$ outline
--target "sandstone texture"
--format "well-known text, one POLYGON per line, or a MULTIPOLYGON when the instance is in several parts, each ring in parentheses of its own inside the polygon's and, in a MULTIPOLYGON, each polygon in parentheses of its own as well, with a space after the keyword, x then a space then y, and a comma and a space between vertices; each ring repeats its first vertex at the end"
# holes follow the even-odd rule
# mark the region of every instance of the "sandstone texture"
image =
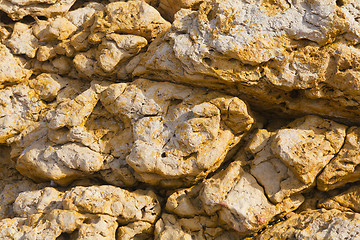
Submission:
POLYGON ((84 240, 153 240, 326 239, 360 239, 360 130, 359 126, 360 2, 355 0, 116 0, 107 1, 53 0, 0 0, 0 239, 53 240, 79 239, 84 240))

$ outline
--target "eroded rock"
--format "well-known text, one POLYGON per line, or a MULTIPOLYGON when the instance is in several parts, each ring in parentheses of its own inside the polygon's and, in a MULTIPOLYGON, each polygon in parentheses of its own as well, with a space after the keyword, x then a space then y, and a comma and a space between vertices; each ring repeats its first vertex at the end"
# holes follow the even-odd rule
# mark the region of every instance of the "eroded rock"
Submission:
POLYGON ((295 120, 281 129, 274 132, 269 132, 264 129, 259 129, 246 148, 255 159, 250 162, 251 168, 251 172, 265 189, 268 196, 274 203, 281 202, 284 198, 303 191, 315 185, 315 178, 330 161, 340 150, 344 142, 346 133, 346 126, 332 121, 314 116, 309 116, 295 120))
POLYGON ((265 231, 255 239, 283 239, 290 238, 300 239, 304 238, 315 239, 322 239, 326 238, 335 239, 357 239, 360 231, 359 214, 347 212, 342 212, 338 210, 331 210, 319 209, 321 210, 306 211, 300 214, 294 215, 285 221, 277 224, 273 227, 265 231))
POLYGON ((317 186, 319 190, 325 191, 333 189, 339 187, 343 186, 349 182, 355 182, 360 180, 360 172, 357 167, 360 162, 360 159, 358 153, 359 143, 358 145, 359 139, 360 131, 358 127, 352 127, 348 129, 344 145, 338 155, 326 166, 324 170, 318 178, 317 182, 317 186))
POLYGON ((3 88, 5 84, 6 85, 17 84, 15 83, 25 82, 31 75, 32 71, 30 70, 25 69, 21 60, 13 56, 8 48, 4 45, 0 43, 0 54, 1 58, 0 63, 0 88, 3 88))
POLYGON ((237 98, 224 95, 216 95, 212 92, 208 93, 199 89, 194 89, 169 83, 158 83, 143 79, 139 79, 130 84, 119 83, 111 85, 101 93, 100 100, 107 110, 116 116, 120 116, 123 120, 125 125, 131 124, 134 142, 130 154, 126 157, 126 161, 140 176, 140 180, 154 185, 173 186, 187 185, 197 181, 216 169, 223 161, 227 153, 240 139, 243 133, 250 129, 254 120, 248 112, 246 104, 237 98), (238 121, 237 127, 232 123, 238 121), (237 108, 228 107, 233 105, 237 108))
POLYGON ((0 3, 0 10, 5 12, 14 20, 18 20, 28 15, 35 16, 40 16, 51 17, 55 15, 60 14, 67 12, 70 8, 75 2, 75 0, 33 0, 29 1, 19 0, 5 0, 0 3))
POLYGON ((115 239, 118 226, 118 220, 124 226, 119 230, 118 235, 130 238, 138 235, 143 236, 152 236, 155 221, 160 213, 160 205, 156 196, 152 191, 148 191, 138 190, 134 192, 130 192, 113 186, 104 186, 79 187, 75 187, 67 191, 62 192, 50 187, 45 188, 33 191, 24 191, 18 195, 13 206, 16 218, 7 218, 0 220, 1 229, 0 234, 1 238, 9 237, 31 239, 55 239, 65 233, 69 236, 76 239, 88 239, 92 238, 101 239, 115 239))
POLYGON ((319 207, 325 208, 328 209, 338 209, 342 211, 349 211, 360 212, 360 188, 358 185, 354 185, 345 191, 341 192, 333 193, 331 194, 332 196, 326 199, 321 200, 319 203, 319 207))
POLYGON ((308 113, 357 122, 359 117, 357 77, 358 73, 358 44, 360 26, 358 21, 359 11, 358 5, 354 0, 337 5, 335 0, 298 2, 274 1, 260 1, 256 4, 248 1, 238 0, 236 1, 205 1, 200 6, 198 11, 183 9, 177 13, 171 29, 162 38, 152 43, 148 50, 142 57, 134 71, 134 76, 160 79, 200 86, 219 88, 247 100, 258 108, 272 113, 285 112, 291 115, 308 113))
POLYGON ((167 210, 183 217, 192 217, 196 215, 210 216, 219 215, 218 224, 225 229, 231 229, 236 231, 239 235, 243 237, 255 231, 259 230, 268 223, 278 217, 294 210, 301 205, 304 199, 301 195, 295 195, 290 198, 286 198, 279 204, 272 204, 267 198, 263 189, 252 175, 243 171, 240 160, 232 163, 224 170, 208 179, 198 186, 176 192, 169 197, 166 206, 167 210))

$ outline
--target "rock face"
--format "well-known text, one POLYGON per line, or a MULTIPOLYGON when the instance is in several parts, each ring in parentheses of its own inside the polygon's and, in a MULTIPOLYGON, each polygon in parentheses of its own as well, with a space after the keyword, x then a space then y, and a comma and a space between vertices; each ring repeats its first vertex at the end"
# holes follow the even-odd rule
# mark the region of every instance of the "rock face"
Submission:
MULTIPOLYGON (((140 191, 130 192, 117 187, 102 185, 104 186, 80 187, 75 187, 65 192, 60 192, 53 188, 48 187, 37 191, 24 191, 17 197, 13 205, 14 210, 16 217, 11 219, 7 218, 0 220, 0 226, 2 230, 0 233, 1 238, 5 239, 11 237, 15 239, 55 239, 65 233, 77 239, 88 239, 92 238, 101 239, 115 239, 118 222, 125 226, 133 222, 153 225, 160 212, 160 205, 154 193, 150 191, 140 191), (34 221, 27 222, 25 218, 34 219, 34 221)), ((138 234, 146 233, 147 229, 141 228, 133 229, 138 234)))
POLYGON ((275 0, 128 0, 112 1, 36 0, 0 0, 0 239, 41 239, 56 240, 79 239, 163 240, 314 239, 360 239, 360 169, 359 90, 360 2, 353 0, 275 0))
POLYGON ((236 95, 241 96, 261 109, 285 112, 290 114, 313 113, 340 119, 358 122, 357 78, 358 74, 357 66, 358 52, 356 45, 359 40, 360 23, 358 22, 359 6, 357 1, 338 2, 334 0, 322 1, 271 1, 263 0, 255 2, 239 0, 229 1, 205 1, 196 12, 186 8, 178 12, 170 30, 165 36, 152 44, 135 69, 133 75, 151 78, 152 74, 156 72, 153 78, 222 89, 236 95))
POLYGON ((276 225, 272 228, 262 233, 257 239, 323 239, 357 239, 360 232, 359 213, 346 213, 336 210, 327 211, 322 209, 313 211, 305 212, 299 215, 295 215, 287 220, 276 225))
POLYGON ((285 127, 275 132, 269 132, 265 129, 259 129, 247 146, 247 151, 255 158, 250 162, 251 172, 265 189, 268 196, 274 203, 281 202, 284 198, 296 193, 302 192, 315 184, 315 178, 338 152, 343 145, 346 133, 346 126, 332 121, 313 116, 308 116, 292 122, 285 127))
POLYGON ((346 138, 345 143, 343 147, 336 158, 334 158, 321 174, 318 179, 318 188, 325 191, 339 187, 345 185, 346 183, 353 182, 360 180, 360 173, 357 167, 360 162, 358 154, 358 150, 359 144, 358 145, 360 131, 358 127, 351 127, 348 131, 346 138))

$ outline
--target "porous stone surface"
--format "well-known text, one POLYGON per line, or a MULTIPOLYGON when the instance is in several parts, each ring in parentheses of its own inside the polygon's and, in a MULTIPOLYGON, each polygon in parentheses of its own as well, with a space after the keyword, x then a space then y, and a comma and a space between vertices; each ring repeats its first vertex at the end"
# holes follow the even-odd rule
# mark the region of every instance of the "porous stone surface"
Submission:
POLYGON ((301 192, 315 185, 315 178, 339 151, 344 143, 346 132, 346 126, 332 121, 313 116, 308 116, 295 120, 286 126, 274 132, 269 132, 265 129, 259 129, 249 142, 246 150, 254 159, 249 163, 251 167, 251 172, 265 189, 268 197, 275 203, 282 201, 286 197, 301 192))
POLYGON ((319 209, 321 210, 306 211, 300 214, 294 215, 285 221, 277 224, 272 228, 263 232, 257 239, 330 239, 358 239, 360 231, 360 215, 357 213, 342 212, 338 210, 331 210, 319 209))
POLYGON ((357 127, 353 127, 349 129, 347 133, 345 143, 343 147, 337 156, 326 166, 324 170, 319 177, 317 181, 318 188, 325 191, 333 189, 339 187, 344 186, 346 183, 353 182, 360 180, 360 171, 358 167, 356 167, 360 164, 359 151, 359 141, 360 129, 357 127))
POLYGON ((134 231, 133 236, 140 234, 147 234, 151 233, 157 218, 160 212, 160 205, 154 192, 139 190, 132 192, 113 186, 103 185, 86 187, 78 186, 63 192, 51 187, 47 187, 40 190, 30 190, 20 193, 14 202, 13 206, 15 217, 0 219, 0 237, 3 239, 11 238, 12 239, 56 239, 63 234, 76 239, 115 239, 118 223, 122 224, 124 231, 118 234, 126 234, 126 229, 130 228, 134 231))
POLYGON ((79 239, 130 240, 173 239, 186 240, 293 239, 359 239, 360 187, 359 129, 360 3, 356 0, 101 0, 0 0, 0 239, 56 240, 79 239))
POLYGON ((355 1, 270 1, 220 0, 218 1, 205 1, 199 6, 199 10, 183 9, 178 12, 170 30, 160 39, 152 44, 142 57, 134 71, 133 75, 222 89, 247 100, 263 110, 293 114, 308 113, 319 114, 330 117, 358 122, 358 69, 357 64, 360 26, 359 19, 359 3, 355 1))
POLYGON ((280 216, 288 213, 300 206, 304 199, 301 195, 297 195, 284 199, 280 204, 272 204, 267 198, 262 187, 257 182, 253 176, 242 169, 240 161, 235 161, 222 171, 200 184, 189 189, 184 189, 171 194, 166 204, 166 210, 172 212, 181 217, 212 216, 218 216, 217 224, 224 229, 228 229, 235 230, 239 236, 244 236, 252 232, 259 230, 271 221, 280 216))

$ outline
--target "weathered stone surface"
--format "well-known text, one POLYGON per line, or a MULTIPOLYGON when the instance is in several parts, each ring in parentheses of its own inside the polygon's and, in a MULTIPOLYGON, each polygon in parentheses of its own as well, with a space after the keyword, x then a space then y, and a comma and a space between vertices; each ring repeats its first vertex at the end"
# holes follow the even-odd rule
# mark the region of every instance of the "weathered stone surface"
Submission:
POLYGON ((47 143, 45 139, 41 139, 28 147, 25 153, 18 158, 16 169, 22 174, 37 181, 47 181, 52 180, 62 185, 66 185, 75 179, 80 178, 100 170, 103 164, 104 159, 100 154, 88 148, 75 143, 68 143, 61 146, 55 146, 47 143))
POLYGON ((349 182, 355 182, 360 180, 360 171, 357 166, 360 164, 359 147, 359 143, 360 129, 357 127, 352 127, 348 129, 344 145, 339 153, 325 168, 318 178, 317 182, 317 186, 319 190, 325 191, 333 189, 339 187, 343 186, 349 182))
POLYGON ((67 12, 73 4, 74 4, 75 0, 29 0, 31 1, 23 0, 3 0, 0 4, 0 10, 6 12, 13 20, 17 20, 21 19, 25 16, 29 15, 34 16, 40 16, 51 17, 57 14, 61 14, 67 12))
POLYGON ((0 43, 0 88, 4 88, 4 85, 12 84, 26 81, 30 76, 32 72, 31 70, 28 70, 23 67, 23 63, 19 59, 14 57, 6 46, 0 43))
POLYGON ((35 23, 28 25, 21 23, 16 23, 10 39, 6 40, 8 46, 17 54, 25 54, 30 58, 35 58, 30 63, 35 73, 52 73, 70 76, 74 78, 84 78, 90 80, 98 78, 116 81, 120 79, 129 79, 135 64, 129 62, 137 55, 154 39, 168 29, 170 25, 154 8, 143 1, 132 1, 126 2, 120 1, 104 5, 99 3, 91 2, 82 7, 68 12, 63 16, 55 15, 47 20, 41 20, 37 19, 35 23))
POLYGON ((205 182, 191 189, 187 189, 176 192, 169 197, 166 206, 167 210, 183 217, 193 217, 196 215, 212 216, 219 215, 218 223, 225 229, 230 229, 234 230, 240 234, 240 236, 244 236, 260 229, 278 216, 284 215, 300 206, 304 199, 301 195, 295 195, 290 198, 286 198, 280 203, 275 205, 268 201, 263 189, 252 175, 243 171, 241 167, 241 162, 237 161, 232 163, 223 171, 206 180, 205 182))
POLYGON ((154 192, 147 190, 139 190, 132 192, 116 187, 109 185, 102 185, 104 186, 76 187, 65 193, 63 201, 63 205, 65 209, 96 214, 104 214, 116 217, 120 223, 126 223, 138 221, 144 221, 154 223, 160 212, 160 205, 154 192))
POLYGON ((34 58, 39 45, 38 39, 33 35, 33 32, 29 25, 21 23, 22 22, 17 22, 14 26, 13 32, 12 33, 10 39, 6 42, 8 47, 15 53, 13 54, 24 54, 28 57, 30 58, 34 58))
POLYGON ((247 146, 247 151, 255 158, 249 163, 251 166, 251 172, 259 182, 265 189, 267 196, 275 203, 280 202, 285 198, 294 194, 302 192, 315 184, 315 178, 320 172, 339 151, 343 144, 346 133, 346 126, 329 120, 313 116, 308 116, 296 120, 281 129, 274 132, 269 132, 264 129, 259 129, 247 146))
POLYGON ((176 12, 177 12, 182 8, 190 9, 194 10, 204 1, 202 0, 160 0, 157 9, 161 14, 166 19, 172 22, 174 20, 174 16, 176 12))
POLYGON ((104 186, 78 187, 72 188, 64 193, 50 187, 45 188, 33 191, 24 191, 18 195, 13 206, 16 218, 7 218, 0 220, 0 238, 7 239, 6 237, 13 237, 10 239, 55 239, 63 233, 67 233, 71 237, 75 239, 115 239, 118 226, 117 220, 124 226, 118 231, 118 235, 134 239, 138 236, 152 236, 155 221, 160 213, 160 205, 155 194, 151 191, 138 190, 134 192, 130 192, 116 187, 102 185, 104 186))
POLYGON ((135 0, 134 1, 122 2, 120 1, 111 3, 106 6, 103 11, 96 14, 94 22, 91 28, 92 33, 90 36, 91 41, 95 42, 100 40, 105 34, 116 32, 120 32, 142 36, 149 40, 153 40, 156 36, 165 31, 170 27, 170 24, 162 18, 160 14, 152 7, 143 1, 135 0))
POLYGON ((234 231, 226 231, 220 227, 218 225, 216 216, 210 217, 206 216, 196 216, 192 218, 179 218, 174 215, 164 213, 159 221, 155 224, 155 239, 159 240, 172 239, 176 240, 185 239, 200 239, 198 240, 207 239, 214 239, 218 240, 223 239, 227 239, 232 240, 239 239, 239 234, 234 231))
POLYGON ((34 89, 31 88, 25 83, 11 87, 7 87, 0 90, 0 143, 11 143, 14 136, 19 134, 27 127, 35 122, 39 120, 40 115, 41 111, 45 108, 45 104, 40 100, 34 89))
POLYGON ((117 239, 129 240, 142 239, 146 240, 148 239, 152 239, 153 237, 154 226, 151 224, 147 222, 137 221, 139 222, 134 222, 129 224, 125 226, 119 227, 117 231, 117 236, 116 234, 117 239))
POLYGON ((329 197, 328 199, 324 199, 320 201, 319 206, 320 207, 328 209, 338 209, 342 211, 351 211, 360 212, 360 186, 358 185, 354 185, 347 190, 343 192, 337 193, 332 193, 333 196, 329 197))
POLYGON ((224 95, 217 95, 203 91, 169 83, 162 83, 154 82, 143 79, 139 79, 130 84, 121 83, 111 85, 101 93, 100 100, 107 110, 116 116, 120 116, 126 125, 132 124, 134 142, 130 154, 126 157, 126 161, 140 176, 140 180, 154 185, 175 186, 187 185, 205 177, 208 173, 213 171, 221 164, 230 148, 240 140, 241 135, 250 128, 254 120, 248 112, 246 104, 237 98, 224 95), (237 127, 232 125, 238 120, 237 127))
MULTIPOLYGON (((1 186, 0 199, 1 200, 0 205, 0 219, 13 217, 16 216, 16 212, 14 212, 13 205, 17 198, 20 193, 33 190, 37 190, 45 186, 43 185, 45 184, 39 185, 34 183, 30 180, 26 179, 13 179, 13 182, 11 183, 4 184, 4 186, 1 186)), ((6 182, 6 178, 1 181, 6 182)))
POLYGON ((358 84, 357 80, 359 51, 357 45, 360 31, 358 3, 354 1, 343 2, 337 5, 335 0, 298 2, 276 1, 262 1, 254 2, 238 0, 236 1, 205 1, 197 11, 186 9, 179 11, 169 32, 159 40, 152 43, 133 72, 135 76, 167 80, 201 86, 220 88, 239 96, 261 109, 275 113, 281 111, 289 114, 310 113, 351 121, 358 122, 358 84))
POLYGON ((359 234, 359 196, 358 151, 359 93, 360 2, 353 0, 308 0, 304 1, 266 0, 141 0, 131 0, 89 2, 68 0, 0 0, 0 134, 0 239, 49 239, 53 240, 82 239, 227 239, 357 239, 359 234))
POLYGON ((337 210, 331 210, 319 209, 321 210, 306 211, 298 215, 294 215, 285 221, 279 223, 260 234, 256 239, 333 239, 358 239, 360 232, 360 215, 356 213, 344 212, 337 210))

